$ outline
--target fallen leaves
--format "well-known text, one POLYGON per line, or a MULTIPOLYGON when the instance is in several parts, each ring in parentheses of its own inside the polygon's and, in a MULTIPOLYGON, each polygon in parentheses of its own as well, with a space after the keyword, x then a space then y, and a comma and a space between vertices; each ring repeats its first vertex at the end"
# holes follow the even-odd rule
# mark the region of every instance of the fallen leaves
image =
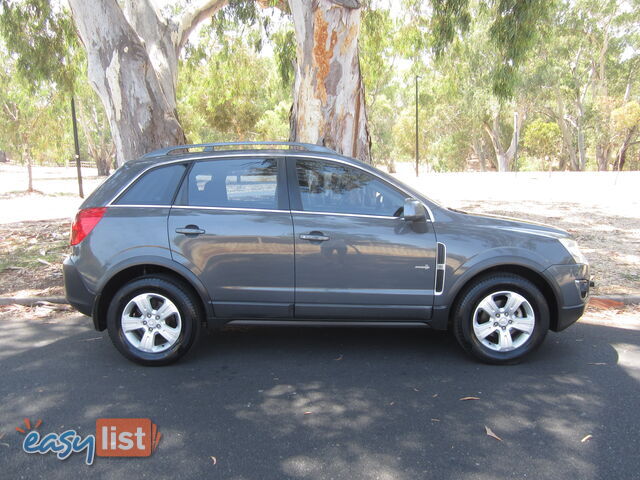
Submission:
POLYGON ((212 460, 213 465, 216 465, 217 463, 217 458, 214 456, 210 456, 211 462, 212 460))
POLYGON ((476 400, 480 400, 480 398, 479 397, 471 396, 467 396, 459 399, 459 401, 467 401, 476 400))
POLYGON ((485 425, 486 435, 491 437, 501 442, 503 442, 503 440, 492 431, 489 427, 485 425))
POLYGON ((581 443, 584 443, 588 441, 592 438, 593 438, 593 435, 589 434, 587 435, 581 439, 581 443))

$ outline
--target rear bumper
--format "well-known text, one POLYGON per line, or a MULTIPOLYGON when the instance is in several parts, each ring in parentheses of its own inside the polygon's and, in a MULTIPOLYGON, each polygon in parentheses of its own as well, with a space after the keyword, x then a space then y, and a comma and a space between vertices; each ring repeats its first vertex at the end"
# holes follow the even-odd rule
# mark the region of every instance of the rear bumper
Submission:
POLYGON ((63 263, 63 269, 66 299, 73 307, 85 315, 91 316, 95 297, 86 287, 75 265, 68 256, 63 263))

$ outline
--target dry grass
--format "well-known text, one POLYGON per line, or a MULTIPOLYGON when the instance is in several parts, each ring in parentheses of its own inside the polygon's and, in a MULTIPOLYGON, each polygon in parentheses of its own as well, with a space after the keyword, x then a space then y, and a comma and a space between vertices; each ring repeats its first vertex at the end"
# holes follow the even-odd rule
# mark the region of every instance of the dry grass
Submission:
POLYGON ((68 220, 24 222, 5 225, 0 225, 0 296, 55 296, 63 294, 62 260, 68 251, 68 242, 70 225, 68 220))

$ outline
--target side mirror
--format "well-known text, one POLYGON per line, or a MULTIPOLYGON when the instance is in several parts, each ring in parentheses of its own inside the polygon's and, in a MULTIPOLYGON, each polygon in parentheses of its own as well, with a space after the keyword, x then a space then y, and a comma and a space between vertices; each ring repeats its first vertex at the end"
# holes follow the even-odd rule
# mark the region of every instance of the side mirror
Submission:
POLYGON ((426 211, 424 205, 416 199, 410 198, 406 198, 404 202, 404 208, 403 219, 409 221, 413 221, 418 220, 425 219, 426 215, 426 211))

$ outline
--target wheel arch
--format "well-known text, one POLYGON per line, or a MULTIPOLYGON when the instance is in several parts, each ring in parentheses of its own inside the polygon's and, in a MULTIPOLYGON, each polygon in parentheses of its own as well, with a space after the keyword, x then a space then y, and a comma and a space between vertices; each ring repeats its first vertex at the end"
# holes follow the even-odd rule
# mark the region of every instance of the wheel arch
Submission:
POLYGON ((544 274, 527 265, 512 263, 506 263, 491 266, 472 272, 457 285, 455 291, 450 292, 449 298, 453 299, 449 303, 447 323, 447 328, 451 327, 455 310, 455 306, 459 302, 469 286, 479 278, 485 276, 498 273, 511 273, 522 277, 532 282, 541 291, 547 302, 550 314, 550 329, 556 332, 558 323, 558 292, 556 292, 550 280, 544 276, 544 274))
POLYGON ((113 296, 122 285, 136 278, 152 274, 164 274, 172 276, 186 285, 200 301, 200 308, 204 315, 203 320, 208 322, 213 316, 213 310, 208 293, 196 275, 185 267, 170 260, 152 257, 148 258, 138 257, 136 262, 124 262, 115 266, 104 276, 97 289, 99 293, 95 298, 92 313, 94 327, 99 331, 105 330, 107 325, 106 319, 108 306, 113 296))

